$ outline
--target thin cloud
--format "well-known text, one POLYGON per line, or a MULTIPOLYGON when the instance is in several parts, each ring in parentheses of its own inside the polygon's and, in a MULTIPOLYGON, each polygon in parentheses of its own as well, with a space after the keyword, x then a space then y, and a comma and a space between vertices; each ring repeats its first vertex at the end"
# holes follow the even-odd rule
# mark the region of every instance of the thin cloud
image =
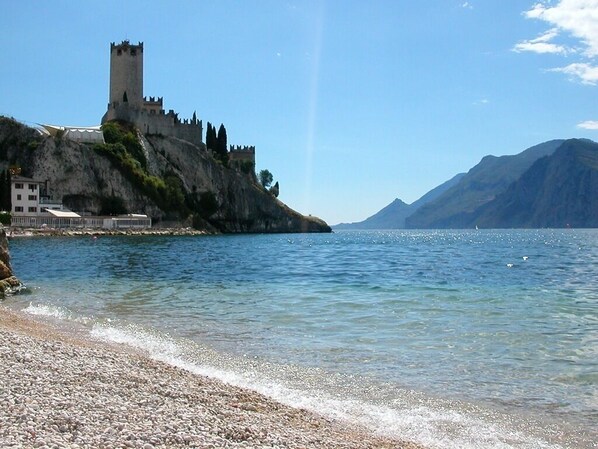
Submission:
POLYGON ((526 40, 516 44, 513 50, 517 52, 524 52, 526 51, 538 53, 567 54, 570 50, 565 47, 565 46, 549 42, 553 39, 558 36, 558 30, 554 28, 531 40, 526 40))
POLYGON ((524 41, 515 45, 514 51, 519 52, 532 52, 542 54, 550 53, 551 54, 564 54, 568 52, 565 47, 556 44, 543 42, 524 41))
POLYGON ((536 3, 532 8, 524 12, 524 16, 530 19, 541 20, 551 25, 550 29, 536 38, 520 42, 515 45, 513 50, 519 52, 533 52, 541 54, 558 54, 562 55, 579 54, 583 61, 573 63, 566 66, 552 69, 550 71, 563 73, 568 75, 570 79, 592 85, 598 84, 598 67, 593 63, 593 59, 598 57, 598 0, 559 0, 556 5, 545 1, 536 3), (562 43, 557 43, 559 39, 571 41, 572 37, 575 45, 566 45, 562 43))
POLYGON ((462 3, 461 7, 464 8, 469 9, 473 9, 473 5, 470 2, 466 1, 467 2, 462 3))
POLYGON ((594 121, 588 120, 590 121, 585 121, 581 123, 580 123, 576 126, 579 128, 590 130, 598 130, 598 121, 594 121))
POLYGON ((598 0, 561 0, 557 5, 551 7, 543 3, 537 3, 531 9, 523 14, 528 18, 542 20, 551 24, 555 30, 567 33, 580 40, 584 48, 584 54, 589 57, 593 57, 598 56, 598 0))
POLYGON ((593 66, 587 63, 574 63, 567 66, 559 68, 550 69, 549 71, 554 72, 558 72, 563 73, 568 75, 570 79, 575 80, 579 80, 582 84, 593 85, 598 85, 598 66, 593 66))

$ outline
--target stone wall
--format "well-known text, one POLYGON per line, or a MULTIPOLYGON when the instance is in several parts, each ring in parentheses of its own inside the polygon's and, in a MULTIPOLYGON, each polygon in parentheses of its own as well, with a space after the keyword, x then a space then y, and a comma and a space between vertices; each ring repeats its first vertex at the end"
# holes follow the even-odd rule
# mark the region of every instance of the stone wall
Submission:
POLYGON ((126 92, 127 101, 133 106, 138 107, 142 106, 143 100, 143 42, 136 45, 131 45, 128 41, 124 41, 120 44, 111 43, 110 72, 110 93, 109 97, 111 103, 124 101, 123 98, 126 92))
POLYGON ((109 105, 108 110, 102 119, 102 123, 112 120, 120 120, 132 123, 145 135, 149 134, 154 135, 160 135, 173 137, 187 141, 197 146, 201 146, 203 129, 202 121, 195 118, 182 120, 178 118, 178 114, 171 110, 167 113, 162 110, 156 113, 153 109, 146 110, 139 108, 134 108, 125 103, 117 103, 109 105))

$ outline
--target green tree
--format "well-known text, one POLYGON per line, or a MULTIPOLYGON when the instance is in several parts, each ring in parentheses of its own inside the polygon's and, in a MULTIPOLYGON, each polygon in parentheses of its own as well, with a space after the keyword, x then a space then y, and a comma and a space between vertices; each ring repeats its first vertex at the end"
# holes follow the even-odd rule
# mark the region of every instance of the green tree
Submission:
POLYGON ((207 123, 206 134, 206 145, 207 149, 214 151, 218 150, 217 149, 217 136, 215 128, 210 122, 207 123))
POLYGON ((227 147, 227 135, 226 130, 223 124, 221 124, 218 131, 217 135, 216 148, 216 152, 220 160, 227 166, 229 158, 227 147))
POLYGON ((6 197, 5 193, 6 183, 6 170, 4 170, 0 172, 0 210, 3 211, 7 211, 6 204, 6 197))
POLYGON ((11 177, 12 177, 10 170, 6 170, 4 179, 5 181, 3 199, 5 210, 10 212, 12 209, 12 198, 11 193, 12 181, 11 177))
POLYGON ((271 172, 269 170, 265 169, 259 172, 258 178, 261 185, 266 189, 270 186, 273 180, 273 176, 271 172))

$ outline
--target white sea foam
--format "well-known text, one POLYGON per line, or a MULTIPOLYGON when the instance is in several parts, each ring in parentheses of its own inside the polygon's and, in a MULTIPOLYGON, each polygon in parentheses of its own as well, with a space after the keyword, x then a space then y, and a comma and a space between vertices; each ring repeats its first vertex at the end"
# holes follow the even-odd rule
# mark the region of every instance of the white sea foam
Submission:
POLYGON ((36 304, 30 303, 28 307, 24 308, 23 311, 29 314, 37 316, 41 316, 58 319, 64 320, 70 318, 70 312, 64 308, 50 305, 42 304, 36 304))
POLYGON ((152 358, 200 375, 216 378, 229 384, 259 392, 289 406, 306 409, 333 419, 359 423, 379 435, 407 439, 431 448, 466 449, 484 448, 489 449, 558 449, 562 446, 547 442, 509 427, 509 423, 496 423, 495 419, 486 419, 476 411, 461 410, 458 403, 436 402, 428 398, 425 404, 409 402, 407 398, 398 398, 392 406, 373 404, 363 400, 347 398, 340 399, 329 392, 318 389, 302 389, 287 386, 273 376, 251 369, 230 369, 211 366, 209 357, 199 362, 190 347, 165 335, 156 334, 135 326, 123 328, 98 323, 91 331, 92 336, 101 340, 125 344, 144 351, 152 358))

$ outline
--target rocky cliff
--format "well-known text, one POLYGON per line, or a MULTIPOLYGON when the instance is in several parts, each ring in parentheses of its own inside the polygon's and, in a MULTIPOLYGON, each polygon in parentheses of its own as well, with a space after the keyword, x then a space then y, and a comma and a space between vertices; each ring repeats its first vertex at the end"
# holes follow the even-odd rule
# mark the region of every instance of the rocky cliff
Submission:
POLYGON ((129 213, 145 213, 157 221, 190 219, 188 214, 195 212, 193 221, 196 225, 213 232, 330 232, 328 225, 318 218, 304 216, 286 206, 258 184, 253 173, 246 173, 235 167, 228 168, 214 158, 210 151, 179 139, 157 135, 137 137, 143 151, 142 162, 131 168, 143 174, 143 181, 167 180, 165 189, 175 190, 184 199, 185 211, 174 209, 172 199, 148 189, 147 183, 140 187, 139 177, 131 177, 126 165, 118 164, 116 159, 93 145, 78 143, 63 137, 42 136, 36 130, 6 118, 0 118, 0 169, 16 166, 23 168, 20 175, 47 182, 50 195, 61 200, 72 210, 100 214, 107 204, 116 202, 129 213), (196 210, 188 210, 187 205, 200 204, 196 210))
POLYGON ((10 256, 8 248, 8 243, 6 233, 4 228, 0 228, 0 297, 2 297, 9 293, 19 289, 21 285, 20 281, 13 275, 12 269, 10 263, 10 256))

